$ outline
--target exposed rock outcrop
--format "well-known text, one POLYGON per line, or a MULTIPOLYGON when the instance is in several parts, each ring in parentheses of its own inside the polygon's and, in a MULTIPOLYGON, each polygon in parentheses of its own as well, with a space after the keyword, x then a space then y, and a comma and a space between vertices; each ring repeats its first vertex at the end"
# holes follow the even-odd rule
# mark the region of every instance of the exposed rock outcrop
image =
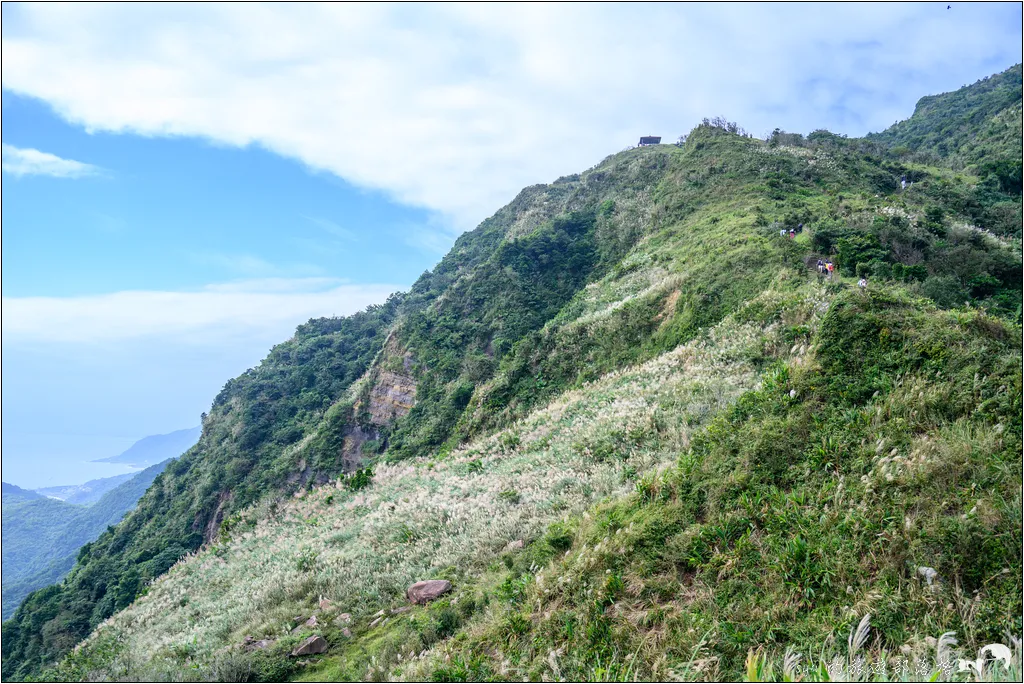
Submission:
POLYGON ((373 423, 379 425, 388 425, 396 419, 406 416, 415 403, 416 385, 414 378, 408 375, 380 369, 369 395, 368 409, 373 423))

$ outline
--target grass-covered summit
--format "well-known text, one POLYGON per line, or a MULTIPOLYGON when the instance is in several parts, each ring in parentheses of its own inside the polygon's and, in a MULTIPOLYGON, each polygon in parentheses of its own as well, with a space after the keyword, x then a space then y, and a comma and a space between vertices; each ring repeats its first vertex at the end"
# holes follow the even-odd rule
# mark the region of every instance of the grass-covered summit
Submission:
POLYGON ((708 122, 691 132, 685 143, 624 151, 577 175, 529 188, 469 234, 409 291, 349 318, 312 320, 216 397, 197 445, 161 475, 126 520, 95 542, 63 583, 32 594, 3 629, 4 676, 80 678, 565 678, 738 676, 753 648, 775 663, 789 646, 830 651, 863 613, 873 613, 873 654, 918 648, 924 638, 953 630, 969 651, 1009 630, 1019 636, 1021 601, 1020 557, 1020 187, 990 182, 982 164, 959 170, 940 157, 912 157, 880 140, 849 139, 824 131, 750 139, 708 122), (408 584, 427 577, 451 580, 453 593, 427 606, 399 613, 408 584), (302 664, 288 653, 312 632, 327 639, 328 652, 302 664), (818 275, 818 258, 837 264, 833 279, 818 275), (923 587, 925 566, 939 578, 923 587), (247 637, 273 643, 246 648, 247 637))

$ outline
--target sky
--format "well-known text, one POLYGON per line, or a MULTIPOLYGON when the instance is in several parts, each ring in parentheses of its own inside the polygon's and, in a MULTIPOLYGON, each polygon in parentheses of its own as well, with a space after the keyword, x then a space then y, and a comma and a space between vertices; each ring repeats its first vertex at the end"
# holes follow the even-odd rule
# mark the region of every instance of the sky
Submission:
POLYGON ((75 4, 2 4, 2 183, 3 480, 28 487, 71 484, 122 471, 88 461, 120 453, 138 438, 194 426, 225 381, 254 365, 310 317, 350 314, 407 286, 439 260, 457 237, 510 201, 522 187, 584 170, 651 133, 672 142, 706 116, 725 116, 758 136, 778 128, 804 133, 823 128, 857 137, 909 117, 919 97, 953 90, 1021 62, 1021 4, 946 3, 645 5, 75 4))

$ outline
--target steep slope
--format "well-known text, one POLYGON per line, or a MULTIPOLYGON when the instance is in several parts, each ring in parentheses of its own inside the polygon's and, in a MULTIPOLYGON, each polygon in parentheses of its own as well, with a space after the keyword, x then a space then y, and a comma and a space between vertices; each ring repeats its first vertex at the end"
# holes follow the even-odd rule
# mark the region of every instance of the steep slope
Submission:
MULTIPOLYGON (((392 666, 402 639, 425 647, 453 633, 488 604, 487 579, 510 536, 546 540, 505 558, 519 573, 507 578, 510 597, 525 587, 520 557, 544 563, 573 546, 573 529, 540 534, 549 523, 572 525, 599 498, 622 498, 640 477, 691 451, 693 432, 745 391, 754 391, 766 369, 804 357, 831 298, 843 289, 838 275, 823 295, 812 265, 819 256, 835 259, 843 276, 866 275, 904 298, 927 297, 945 308, 968 304, 1019 322, 1021 274, 1020 247, 998 237, 1009 233, 992 207, 1004 203, 1019 212, 1020 197, 1000 188, 980 194, 976 175, 891 158, 884 145, 817 132, 807 137, 779 132, 765 143, 707 125, 696 128, 683 146, 644 147, 615 155, 582 174, 524 190, 510 205, 458 240, 452 251, 407 293, 350 318, 309 321, 255 369, 228 383, 205 419, 200 443, 156 481, 133 515, 93 544, 63 585, 33 594, 3 630, 5 678, 36 675, 117 610, 124 608, 55 672, 64 677, 281 677, 295 666, 284 655, 300 634, 288 634, 294 614, 311 611, 322 592, 358 619, 395 602, 409 580, 424 573, 448 575, 462 587, 454 599, 381 625, 353 624, 351 642, 338 625, 318 626, 333 648, 327 666, 360 678, 373 657, 379 669, 392 666), (231 648, 250 631, 278 639, 273 650, 244 652, 231 648), (207 541, 207 546, 150 587, 146 583, 207 541), (375 459, 376 476, 341 477, 375 459), (802 225, 805 230, 792 241, 778 231, 802 225), (897 192, 903 173, 915 180, 907 192, 897 192), (706 360, 721 372, 705 377, 706 360)), ((916 634, 923 628, 912 612, 904 626, 916 634)), ((1020 604, 1011 591, 1000 605, 1020 604)))
POLYGON ((908 119, 898 123, 881 133, 867 135, 868 139, 879 141, 891 146, 904 148, 896 153, 928 154, 963 167, 1005 158, 1012 161, 1019 158, 1022 142, 1021 124, 1022 76, 1022 65, 1018 64, 1005 71, 981 80, 971 86, 947 93, 922 97, 918 102, 913 115, 908 119))
MULTIPOLYGON (((402 606, 406 587, 423 577, 442 577, 455 583, 460 597, 472 596, 471 587, 508 545, 540 537, 551 523, 581 514, 595 502, 627 495, 644 475, 670 465, 700 425, 758 384, 758 368, 774 359, 790 357, 789 328, 781 322, 815 327, 825 296, 821 286, 808 286, 789 294, 758 297, 749 308, 759 319, 731 318, 703 336, 640 365, 611 374, 559 399, 495 435, 477 440, 441 459, 416 458, 376 466, 371 486, 354 491, 343 480, 279 503, 247 510, 220 542, 179 564, 149 588, 149 592, 105 624, 56 674, 60 677, 159 679, 177 677, 184 662, 189 662, 199 678, 234 680, 266 666, 259 676, 271 679, 288 674, 288 654, 311 630, 292 631, 295 615, 309 615, 311 597, 328 597, 335 609, 320 612, 317 630, 344 644, 343 626, 327 621, 342 612, 350 614, 352 628, 361 630, 380 611, 402 606), (252 662, 231 652, 248 634, 277 641, 255 657, 270 663, 252 662)), ((423 633, 412 630, 394 639, 393 648, 417 652, 452 631, 484 607, 471 600, 443 616, 439 625, 432 617, 422 621, 423 633)), ((351 671, 345 677, 362 678, 364 671, 351 671)))
MULTIPOLYGON (((539 538, 498 584, 493 607, 462 636, 390 673, 413 680, 448 681, 483 679, 739 680, 747 673, 748 653, 757 649, 781 672, 787 650, 811 657, 789 663, 814 679, 838 676, 832 656, 848 664, 846 650, 827 646, 831 634, 847 634, 869 613, 873 641, 860 670, 896 672, 909 653, 918 680, 946 676, 921 638, 954 631, 970 655, 978 646, 1021 634, 1021 329, 976 312, 943 312, 890 286, 861 292, 846 287, 810 338, 809 354, 779 366, 757 391, 749 392, 696 435, 671 471, 640 481, 635 493, 575 520, 570 538, 552 550, 550 535, 539 538)), ((310 679, 337 675, 327 665, 310 679)))
POLYGON ((105 493, 91 507, 38 496, 16 500, 9 499, 5 488, 2 517, 3 618, 9 618, 29 593, 58 581, 72 568, 81 548, 97 538, 103 530, 118 523, 135 505, 169 461, 164 461, 140 472, 105 493))
POLYGON ((1021 215, 1018 203, 993 201, 1002 194, 1019 197, 1022 191, 1022 172, 1021 151, 1024 140, 1022 129, 1022 64, 954 92, 925 97, 919 101, 912 117, 867 138, 888 145, 890 155, 901 158, 948 165, 955 169, 968 169, 981 179, 972 192, 978 204, 987 205, 983 212, 979 206, 971 213, 975 221, 990 224, 994 232, 1019 239, 1021 235, 1021 215))

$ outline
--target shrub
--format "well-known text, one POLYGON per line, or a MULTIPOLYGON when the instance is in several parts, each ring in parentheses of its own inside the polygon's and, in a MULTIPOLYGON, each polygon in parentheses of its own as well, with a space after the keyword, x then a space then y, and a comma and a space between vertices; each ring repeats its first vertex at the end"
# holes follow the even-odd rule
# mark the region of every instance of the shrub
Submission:
POLYGON ((358 469, 345 477, 344 481, 347 488, 353 491, 357 491, 365 488, 371 485, 374 473, 371 467, 358 469))
POLYGON ((941 307, 949 308, 961 305, 967 300, 967 293, 960 284, 959 279, 951 275, 946 276, 929 276, 921 285, 921 292, 941 307))

